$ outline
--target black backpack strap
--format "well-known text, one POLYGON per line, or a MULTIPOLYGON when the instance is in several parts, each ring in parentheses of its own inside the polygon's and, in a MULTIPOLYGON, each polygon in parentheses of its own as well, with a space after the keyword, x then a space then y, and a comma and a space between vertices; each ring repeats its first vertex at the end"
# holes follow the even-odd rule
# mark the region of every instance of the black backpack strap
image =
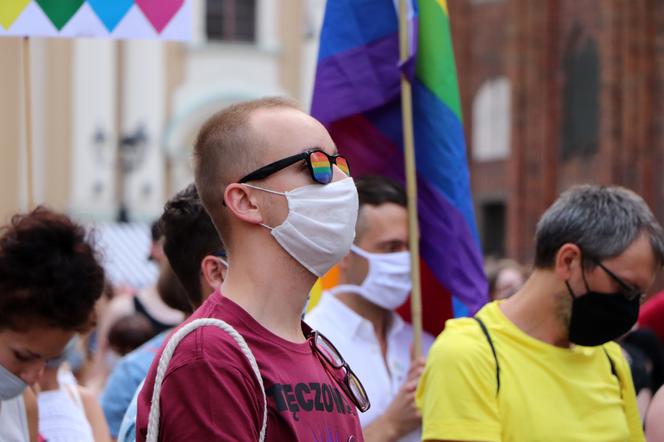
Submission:
POLYGON ((604 346, 602 346, 602 350, 603 350, 610 364, 611 371, 612 375, 614 375, 620 381, 619 376, 618 378, 617 372, 615 366, 615 364, 604 346))
POLYGON ((614 361, 613 361, 605 347, 602 344, 602 349, 604 352, 609 362, 611 370, 612 375, 617 379, 619 385, 619 389, 621 398, 622 398, 622 381, 620 377, 617 372, 614 361))
POLYGON ((496 396, 497 396, 500 390, 500 368, 498 359, 494 344, 487 328, 483 321, 477 317, 472 317, 479 325, 483 333, 487 340, 492 352, 495 361, 496 369, 496 383, 497 381, 496 396))

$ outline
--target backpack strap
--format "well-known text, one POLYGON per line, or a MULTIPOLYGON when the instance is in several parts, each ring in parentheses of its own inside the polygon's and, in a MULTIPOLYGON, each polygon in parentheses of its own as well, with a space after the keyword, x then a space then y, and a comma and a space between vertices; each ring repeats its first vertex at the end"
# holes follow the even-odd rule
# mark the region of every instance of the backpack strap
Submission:
POLYGON ((498 359, 494 344, 487 328, 483 321, 479 318, 475 316, 473 318, 479 325, 484 335, 485 336, 490 347, 495 361, 496 369, 496 381, 497 385, 496 392, 497 397, 500 390, 500 368, 498 359))
POLYGON ((160 395, 162 383, 169 363, 177 346, 183 338, 193 331, 200 327, 209 326, 215 326, 226 332, 234 339, 249 362, 260 386, 264 404, 263 413, 263 421, 259 436, 259 442, 263 442, 265 438, 267 422, 267 401, 262 378, 254 356, 241 334, 234 329, 231 325, 222 320, 213 318, 200 318, 189 323, 176 331, 169 339, 159 359, 148 420, 148 427, 146 442, 158 442, 160 411, 160 395))
POLYGON ((612 375, 617 379, 619 385, 619 389, 621 397, 622 399, 622 381, 620 377, 617 372, 614 361, 613 360, 610 356, 604 345, 601 346, 609 362, 612 375))

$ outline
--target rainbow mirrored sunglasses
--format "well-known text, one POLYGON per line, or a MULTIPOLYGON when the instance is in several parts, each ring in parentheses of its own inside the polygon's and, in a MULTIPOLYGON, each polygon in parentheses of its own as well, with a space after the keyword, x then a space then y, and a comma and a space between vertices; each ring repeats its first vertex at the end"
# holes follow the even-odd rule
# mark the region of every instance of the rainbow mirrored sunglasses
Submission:
POLYGON ((323 184, 327 184, 332 181, 333 173, 332 166, 335 164, 346 176, 350 176, 350 169, 348 161, 344 156, 338 155, 329 155, 321 149, 316 148, 276 161, 260 168, 248 174, 238 181, 240 183, 262 179, 299 161, 305 160, 307 164, 313 180, 318 183, 323 184))

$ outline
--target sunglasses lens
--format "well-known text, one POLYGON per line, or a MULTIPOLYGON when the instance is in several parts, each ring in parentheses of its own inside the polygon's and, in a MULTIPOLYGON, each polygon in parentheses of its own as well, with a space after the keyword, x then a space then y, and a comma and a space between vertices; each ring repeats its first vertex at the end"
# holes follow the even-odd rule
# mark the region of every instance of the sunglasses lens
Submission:
POLYGON ((347 176, 350 176, 350 168, 348 162, 344 157, 339 156, 337 157, 336 158, 336 164, 339 169, 347 176))
POLYGON ((309 158, 312 172, 314 180, 319 183, 324 184, 330 183, 332 179, 332 171, 330 162, 328 156, 322 152, 315 151, 310 154, 309 158))

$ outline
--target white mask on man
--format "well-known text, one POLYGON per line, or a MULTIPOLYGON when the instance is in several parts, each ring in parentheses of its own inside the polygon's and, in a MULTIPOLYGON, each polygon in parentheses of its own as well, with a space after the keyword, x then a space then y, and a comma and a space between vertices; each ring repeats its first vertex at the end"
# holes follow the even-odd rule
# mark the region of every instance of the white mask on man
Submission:
POLYGON ((333 293, 347 292, 356 293, 372 303, 389 310, 393 310, 402 305, 407 299, 412 287, 410 268, 410 252, 406 251, 390 253, 370 253, 352 244, 350 251, 368 260, 368 273, 361 285, 344 284, 335 287, 333 293))
POLYGON ((273 227, 261 224, 271 230, 272 235, 284 250, 309 271, 318 277, 322 276, 347 254, 354 238, 358 209, 358 195, 353 179, 349 177, 326 185, 316 184, 308 185, 285 192, 279 192, 247 184, 243 185, 256 189, 287 197, 289 211, 286 219, 279 226, 273 227))

